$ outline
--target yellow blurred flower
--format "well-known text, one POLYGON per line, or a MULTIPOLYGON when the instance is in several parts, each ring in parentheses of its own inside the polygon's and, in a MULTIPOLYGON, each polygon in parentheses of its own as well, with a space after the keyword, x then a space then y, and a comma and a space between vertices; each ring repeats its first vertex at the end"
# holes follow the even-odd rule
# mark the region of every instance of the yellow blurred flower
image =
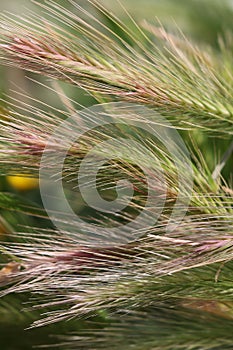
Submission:
POLYGON ((39 185, 39 181, 37 178, 27 177, 24 176, 19 174, 18 176, 7 176, 7 180, 10 185, 15 189, 21 191, 26 191, 34 189, 38 187, 39 185))

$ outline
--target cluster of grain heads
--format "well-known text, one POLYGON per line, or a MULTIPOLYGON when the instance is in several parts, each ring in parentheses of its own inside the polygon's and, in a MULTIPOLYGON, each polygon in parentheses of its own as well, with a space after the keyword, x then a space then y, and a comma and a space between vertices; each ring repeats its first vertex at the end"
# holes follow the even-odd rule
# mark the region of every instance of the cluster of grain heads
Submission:
MULTIPOLYGON (((67 98, 64 111, 37 103, 37 107, 23 102, 15 108, 13 103, 8 105, 7 118, 1 119, 0 144, 0 160, 2 173, 7 175, 24 174, 40 177, 41 195, 45 205, 44 209, 9 194, 0 194, 0 207, 7 211, 19 212, 45 220, 49 217, 54 225, 13 230, 7 242, 1 242, 0 249, 6 261, 0 272, 1 295, 23 293, 32 295, 32 310, 43 310, 43 316, 33 323, 33 327, 76 318, 90 318, 94 315, 103 315, 101 325, 86 334, 73 335, 62 342, 67 349, 84 348, 107 349, 111 347, 142 349, 230 349, 233 343, 232 335, 228 337, 232 324, 233 212, 231 183, 221 177, 221 171, 232 151, 231 145, 216 170, 208 168, 201 150, 195 149, 190 131, 197 130, 230 138, 233 132, 232 77, 227 67, 233 67, 229 53, 232 49, 230 41, 225 43, 219 53, 212 49, 205 50, 181 36, 167 33, 164 29, 146 25, 142 28, 136 24, 133 31, 94 0, 89 3, 120 31, 121 35, 72 1, 74 11, 68 11, 52 0, 48 5, 41 5, 47 12, 46 18, 36 15, 17 20, 4 17, 1 22, 1 60, 3 64, 12 65, 81 87, 104 103, 78 112, 67 98), (83 189, 90 195, 95 179, 98 192, 106 195, 107 209, 101 215, 78 208, 81 219, 75 220, 73 212, 64 211, 57 193, 50 191, 50 183, 63 185, 75 192, 77 188, 77 171, 83 189), (126 211, 110 210, 116 196, 122 194, 120 207, 126 203, 126 211), (181 139, 175 127, 182 130, 186 144, 181 139), (144 212, 143 221, 136 220, 144 212), (98 175, 94 172, 99 163, 98 175), (182 213, 181 219, 176 213, 182 213)), ((94 199, 89 195, 87 202, 94 199)))

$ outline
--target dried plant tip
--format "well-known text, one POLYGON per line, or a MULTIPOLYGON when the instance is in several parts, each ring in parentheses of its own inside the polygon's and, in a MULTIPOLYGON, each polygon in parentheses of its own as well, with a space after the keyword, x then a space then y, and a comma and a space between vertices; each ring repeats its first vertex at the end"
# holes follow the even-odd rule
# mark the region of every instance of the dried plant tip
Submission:
POLYGON ((16 262, 9 262, 8 264, 3 267, 0 271, 0 285, 4 285, 9 283, 13 277, 17 276, 18 272, 19 273, 21 266, 21 264, 16 262))

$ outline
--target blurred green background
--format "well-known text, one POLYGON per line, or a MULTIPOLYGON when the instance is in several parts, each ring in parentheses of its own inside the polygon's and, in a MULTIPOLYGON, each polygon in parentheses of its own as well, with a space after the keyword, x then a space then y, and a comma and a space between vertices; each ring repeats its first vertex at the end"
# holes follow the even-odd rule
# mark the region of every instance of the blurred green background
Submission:
MULTIPOLYGON (((194 0, 121 0, 122 4, 139 23, 145 19, 157 25, 157 19, 167 28, 173 32, 177 25, 187 36, 204 46, 211 45, 218 51, 218 37, 226 30, 233 30, 233 1, 194 0)), ((29 326, 31 319, 31 315, 25 316, 16 310, 14 298, 7 297, 0 307, 0 349, 7 350, 30 349, 35 345, 53 342, 49 334, 61 334, 68 330, 74 330, 82 326, 82 322, 75 322, 56 325, 46 328, 24 332, 24 328, 29 326), (9 303, 12 307, 9 311, 9 303)), ((50 79, 26 72, 22 70, 10 67, 0 67, 0 95, 2 99, 18 104, 16 99, 29 101, 27 95, 57 107, 61 107, 61 102, 55 93, 42 85, 52 87, 50 79), (32 80, 36 80, 42 84, 39 84, 32 80)), ((230 139, 219 139, 209 136, 205 136, 199 132, 195 132, 194 136, 210 169, 214 169, 215 165, 230 143, 230 139)), ((19 177, 2 177, 0 181, 0 190, 16 193, 36 202, 40 203, 38 184, 37 180, 30 180, 19 177)), ((7 11, 20 15, 27 13, 28 9, 39 10, 30 0, 0 0, 0 12, 7 11)), ((85 92, 68 84, 62 83, 62 87, 68 96, 85 106, 91 106, 95 101, 85 92)), ((1 213, 2 217, 8 221, 13 228, 20 224, 27 225, 39 224, 32 219, 15 214, 5 212, 1 213)), ((101 0, 103 4, 120 17, 129 22, 126 13, 116 0, 101 0)), ((224 169, 223 175, 232 183, 232 156, 224 169)), ((90 4, 86 1, 76 0, 76 2, 88 10, 92 10, 90 4)), ((69 1, 64 0, 56 2, 70 8, 69 1)), ((0 235, 4 233, 5 228, 0 226, 0 235)), ((2 100, 0 108, 4 108, 6 104, 2 100)), ((42 4, 43 1, 36 1, 42 4)))

